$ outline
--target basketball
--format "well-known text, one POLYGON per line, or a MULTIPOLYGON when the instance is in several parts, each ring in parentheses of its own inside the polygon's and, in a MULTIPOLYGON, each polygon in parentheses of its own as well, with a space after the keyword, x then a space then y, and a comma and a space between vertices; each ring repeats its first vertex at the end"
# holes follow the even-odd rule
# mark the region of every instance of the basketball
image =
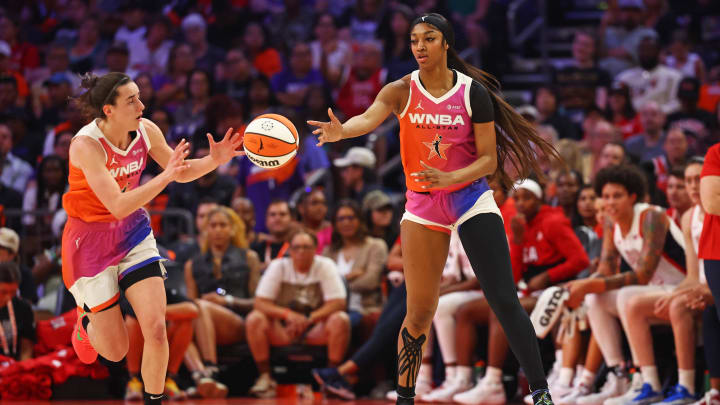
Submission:
POLYGON ((277 114, 264 114, 259 116, 248 124, 244 134, 243 146, 247 156, 254 165, 264 168, 277 168, 282 166, 288 162, 296 155, 298 147, 298 134, 296 129, 292 122, 285 117, 277 114))

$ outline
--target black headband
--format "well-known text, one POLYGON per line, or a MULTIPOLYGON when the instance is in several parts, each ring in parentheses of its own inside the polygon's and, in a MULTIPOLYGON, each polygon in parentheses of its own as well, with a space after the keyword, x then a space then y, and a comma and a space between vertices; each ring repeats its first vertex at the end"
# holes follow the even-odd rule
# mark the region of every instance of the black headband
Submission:
POLYGON ((110 98, 114 92, 115 92, 118 87, 129 82, 130 81, 130 77, 125 75, 121 79, 117 81, 115 85, 112 87, 110 91, 106 96, 101 105, 101 109, 105 104, 110 104, 110 98))
POLYGON ((454 32, 446 20, 437 15, 429 14, 416 18, 411 25, 411 31, 414 26, 418 24, 423 23, 429 24, 437 28, 443 35, 446 41, 450 47, 454 47, 455 41, 454 32))

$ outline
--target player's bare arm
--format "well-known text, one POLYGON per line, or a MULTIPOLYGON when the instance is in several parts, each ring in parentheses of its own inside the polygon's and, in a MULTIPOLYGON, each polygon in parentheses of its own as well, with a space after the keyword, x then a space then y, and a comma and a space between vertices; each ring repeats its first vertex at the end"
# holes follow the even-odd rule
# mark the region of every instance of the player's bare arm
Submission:
POLYGON ((650 281, 656 270, 662 254, 665 241, 669 227, 669 222, 667 217, 664 213, 651 209, 646 211, 642 223, 642 232, 644 236, 644 241, 637 267, 634 271, 620 274, 604 278, 606 290, 618 289, 625 286, 637 284, 645 285, 650 281))
MULTIPOLYGON (((190 182, 210 172, 219 166, 228 162, 232 157, 244 155, 244 152, 237 150, 242 143, 242 134, 233 134, 233 129, 229 128, 220 142, 214 142, 211 134, 206 134, 210 145, 210 154, 200 159, 188 159, 184 161, 189 167, 176 181, 181 183, 190 182)), ((156 124, 147 119, 142 119, 146 129, 151 146, 149 154, 161 167, 165 168, 172 154, 173 150, 169 147, 161 130, 156 124)))
POLYGON ((312 133, 318 136, 318 146, 328 142, 336 142, 343 139, 357 137, 368 133, 379 126, 392 112, 399 113, 402 99, 407 99, 409 91, 409 79, 403 78, 387 84, 383 87, 370 107, 362 114, 348 119, 345 123, 341 123, 334 114, 331 109, 328 109, 328 114, 331 122, 307 121, 309 125, 318 126, 312 133))
POLYGON ((184 159, 187 155, 189 145, 182 141, 171 154, 170 158, 166 160, 166 166, 163 172, 148 182, 130 191, 122 192, 119 186, 110 173, 105 164, 105 153, 97 142, 87 137, 81 136, 71 143, 69 156, 71 163, 82 171, 90 187, 102 203, 114 217, 121 219, 145 205, 161 192, 169 183, 173 181, 187 169, 184 159))
POLYGON ((720 176, 703 176, 700 181, 700 195, 702 204, 705 212, 714 215, 720 215, 720 176))
POLYGON ((603 223, 603 241, 600 260, 598 265, 597 274, 599 276, 611 276, 617 274, 620 256, 619 252, 615 246, 613 239, 614 227, 614 223, 609 217, 605 217, 603 223))
POLYGON ((678 286, 675 290, 679 290, 684 289, 688 286, 695 286, 699 281, 699 262, 697 252, 694 246, 691 233, 692 223, 692 217, 694 209, 690 208, 684 213, 681 219, 682 228, 685 247, 686 269, 686 277, 678 286))

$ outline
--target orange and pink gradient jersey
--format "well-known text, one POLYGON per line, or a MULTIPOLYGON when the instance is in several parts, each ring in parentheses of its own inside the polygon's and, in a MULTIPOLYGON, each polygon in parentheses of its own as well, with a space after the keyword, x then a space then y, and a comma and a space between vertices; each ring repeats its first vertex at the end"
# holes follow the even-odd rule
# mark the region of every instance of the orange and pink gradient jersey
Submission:
MULTIPOLYGON (((148 153, 150 148, 150 144, 144 127, 141 123, 135 137, 124 151, 118 148, 107 140, 97 125, 96 120, 85 126, 77 133, 75 137, 86 136, 97 141, 101 146, 105 154, 105 165, 123 192, 133 189, 139 185, 141 174, 147 163, 148 153)), ((69 190, 63 197, 63 206, 68 216, 80 219, 86 222, 113 222, 117 220, 102 203, 90 187, 81 169, 69 164, 69 190)))
MULTIPOLYGON (((409 174, 424 170, 421 160, 430 166, 446 172, 457 170, 468 166, 477 159, 476 145, 473 129, 470 95, 472 78, 459 72, 456 73, 457 79, 453 88, 439 98, 432 96, 423 86, 419 78, 419 70, 411 73, 409 100, 404 110, 398 117, 400 124, 401 157, 405 172, 407 189, 423 193, 422 183, 417 183, 409 174)), ((444 189, 433 190, 455 191, 465 187, 470 183, 454 184, 444 189)))

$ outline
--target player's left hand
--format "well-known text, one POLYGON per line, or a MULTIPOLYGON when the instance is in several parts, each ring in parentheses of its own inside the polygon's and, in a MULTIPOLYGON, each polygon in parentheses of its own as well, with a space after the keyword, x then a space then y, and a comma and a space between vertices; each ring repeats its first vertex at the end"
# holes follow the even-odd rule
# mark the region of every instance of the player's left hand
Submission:
POLYGON ((570 281, 564 285, 568 289, 570 294, 565 304, 568 308, 573 309, 579 307, 582 303, 586 295, 592 293, 601 293, 604 289, 604 280, 600 278, 588 278, 586 279, 570 281))
POLYGON ((422 186, 423 189, 442 188, 447 187, 456 183, 456 181, 452 172, 445 172, 432 167, 421 160, 420 163, 426 169, 419 172, 410 173, 412 177, 414 177, 416 182, 427 182, 428 184, 422 186))
POLYGON ((215 142, 211 134, 207 133, 210 149, 210 155, 215 162, 219 165, 222 165, 230 161, 233 157, 242 156, 246 153, 242 150, 238 150, 242 144, 243 139, 243 135, 239 133, 233 133, 233 128, 229 128, 224 137, 220 142, 215 142))

